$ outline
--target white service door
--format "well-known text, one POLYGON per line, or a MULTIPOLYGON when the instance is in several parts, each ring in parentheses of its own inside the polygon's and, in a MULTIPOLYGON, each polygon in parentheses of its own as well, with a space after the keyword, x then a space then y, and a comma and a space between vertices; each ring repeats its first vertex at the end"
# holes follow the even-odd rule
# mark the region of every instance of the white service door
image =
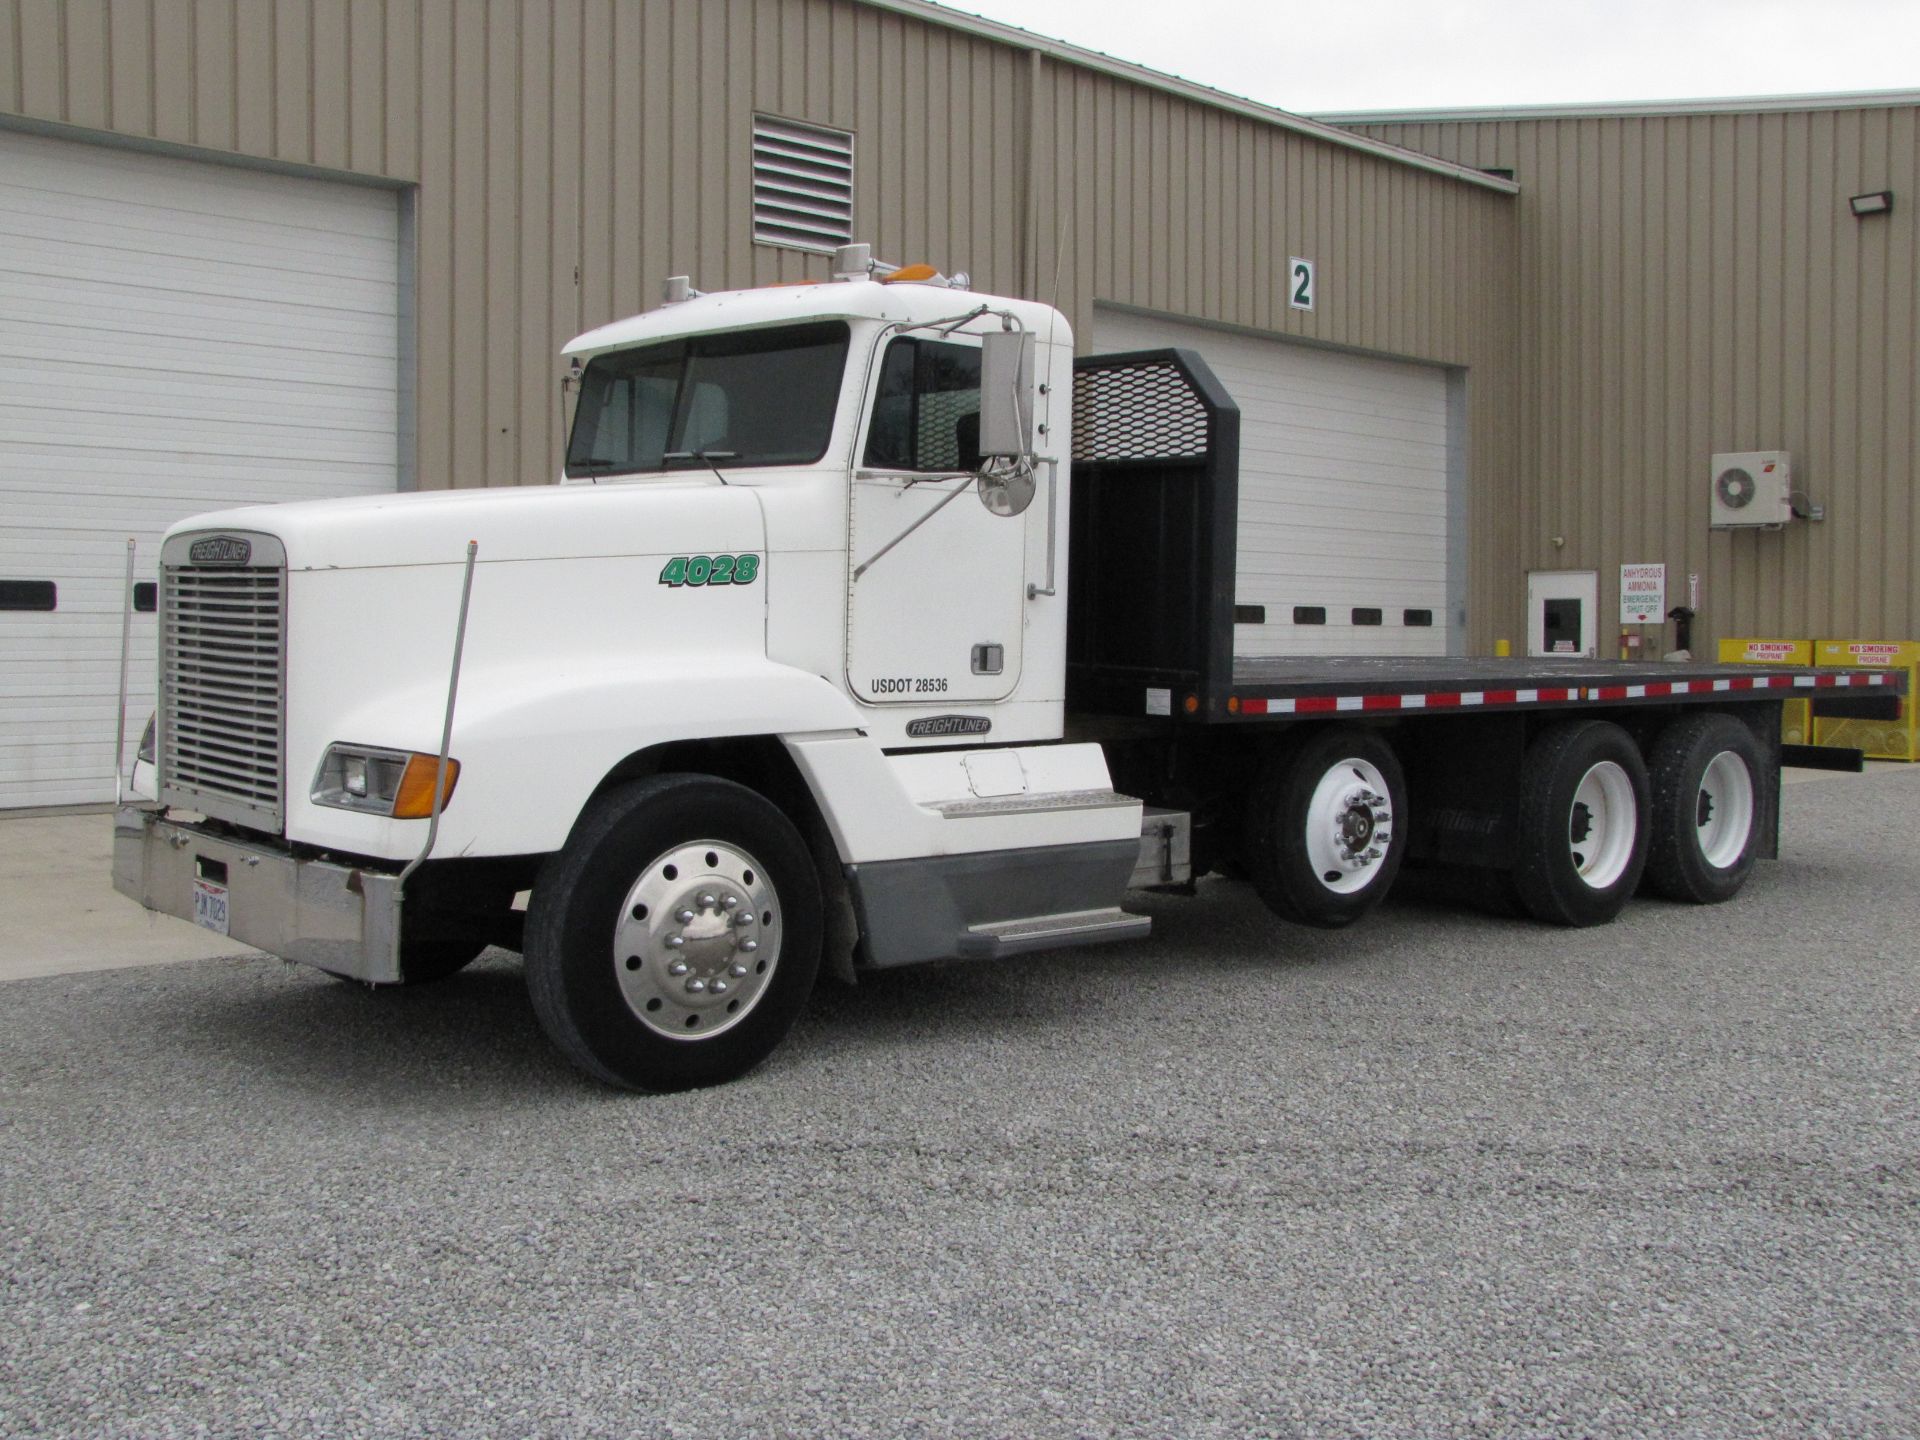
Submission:
POLYGON ((1093 350, 1102 353, 1175 346, 1199 351, 1241 410, 1239 509, 1236 604, 1264 607, 1263 623, 1235 626, 1236 656, 1329 654, 1446 655, 1461 636, 1453 616, 1465 577, 1451 574, 1448 372, 1439 367, 1346 354, 1174 319, 1100 307, 1094 313, 1093 350))
POLYGON ((1563 656, 1593 658, 1597 656, 1597 630, 1598 574, 1594 571, 1555 571, 1528 573, 1528 656, 1563 656))
MULTIPOLYGON (((398 480, 399 205, 396 193, 0 130, 0 532, 0 579, 54 585, 54 610, 0 609, 0 808, 97 802, 113 797, 113 745, 126 538, 137 540, 136 582, 156 579, 160 533, 178 518, 237 504, 392 491, 398 480)), ((156 642, 153 613, 135 615, 127 749, 131 751, 152 705, 156 642)))

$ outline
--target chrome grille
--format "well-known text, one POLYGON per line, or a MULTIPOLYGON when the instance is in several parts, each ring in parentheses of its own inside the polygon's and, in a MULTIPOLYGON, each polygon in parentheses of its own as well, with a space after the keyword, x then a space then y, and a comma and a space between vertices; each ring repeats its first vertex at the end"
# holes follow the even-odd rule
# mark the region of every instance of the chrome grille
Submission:
POLYGON ((163 798, 222 820, 279 831, 283 819, 284 649, 284 569, 163 564, 161 607, 160 778, 163 798))

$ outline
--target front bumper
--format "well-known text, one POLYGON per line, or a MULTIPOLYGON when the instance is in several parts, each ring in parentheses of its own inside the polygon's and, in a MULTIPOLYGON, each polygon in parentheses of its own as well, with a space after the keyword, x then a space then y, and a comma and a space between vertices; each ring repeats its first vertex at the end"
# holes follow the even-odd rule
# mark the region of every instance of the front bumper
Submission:
POLYGON ((323 861, 299 859, 274 846, 213 836, 198 826, 169 820, 152 811, 127 806, 116 814, 113 864, 115 889, 149 909, 190 921, 195 918, 195 880, 203 880, 226 889, 227 935, 241 943, 348 978, 375 984, 398 984, 401 899, 398 875, 323 861))

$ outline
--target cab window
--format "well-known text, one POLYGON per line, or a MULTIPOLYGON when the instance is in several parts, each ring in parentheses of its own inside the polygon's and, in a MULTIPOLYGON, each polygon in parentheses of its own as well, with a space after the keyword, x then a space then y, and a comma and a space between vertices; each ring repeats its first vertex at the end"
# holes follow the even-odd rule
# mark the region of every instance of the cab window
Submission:
POLYGON ((884 354, 863 463, 868 467, 921 472, 959 472, 979 469, 980 350, 976 347, 928 339, 902 337, 890 342, 884 354))

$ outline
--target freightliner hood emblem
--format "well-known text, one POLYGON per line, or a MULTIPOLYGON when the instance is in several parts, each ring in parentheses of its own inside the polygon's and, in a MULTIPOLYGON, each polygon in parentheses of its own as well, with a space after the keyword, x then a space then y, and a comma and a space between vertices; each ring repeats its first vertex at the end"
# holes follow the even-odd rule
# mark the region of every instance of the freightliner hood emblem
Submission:
POLYGON ((193 542, 189 551, 191 562, 198 565, 245 565, 251 560, 252 546, 248 540, 230 536, 215 536, 193 542))

